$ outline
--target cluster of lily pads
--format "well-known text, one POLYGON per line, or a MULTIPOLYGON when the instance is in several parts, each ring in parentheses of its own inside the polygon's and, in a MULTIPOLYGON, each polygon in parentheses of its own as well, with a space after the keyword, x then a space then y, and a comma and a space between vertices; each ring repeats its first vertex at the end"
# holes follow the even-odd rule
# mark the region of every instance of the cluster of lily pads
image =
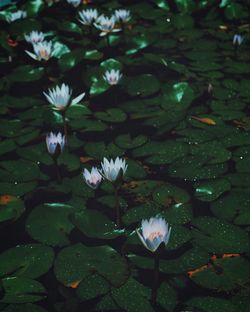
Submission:
POLYGON ((0 12, 0 25, 3 29, 0 35, 0 59, 3 64, 3 75, 0 79, 1 101, 0 117, 1 121, 0 155, 4 157, 0 167, 0 229, 2 236, 8 238, 1 243, 0 266, 0 308, 3 312, 88 311, 155 311, 248 312, 250 271, 249 258, 250 247, 249 236, 249 159, 250 125, 248 114, 250 93, 248 88, 250 31, 248 5, 243 1, 189 0, 167 1, 130 1, 124 6, 125 1, 55 0, 22 0, 0 12))

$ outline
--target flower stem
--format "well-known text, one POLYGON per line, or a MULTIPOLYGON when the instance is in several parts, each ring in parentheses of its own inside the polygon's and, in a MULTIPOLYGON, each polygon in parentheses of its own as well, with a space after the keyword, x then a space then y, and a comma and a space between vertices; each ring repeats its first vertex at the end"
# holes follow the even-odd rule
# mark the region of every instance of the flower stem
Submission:
POLYGON ((62 113, 63 122, 64 132, 65 140, 65 144, 67 141, 68 131, 66 119, 65 112, 64 110, 62 113))
POLYGON ((114 193, 115 201, 116 217, 116 223, 118 228, 120 229, 121 227, 121 215, 119 202, 118 191, 118 187, 114 185, 114 193))
POLYGON ((106 38, 107 47, 110 47, 110 42, 109 33, 108 35, 107 33, 106 38))
POLYGON ((60 185, 62 179, 61 176, 58 164, 57 157, 54 157, 53 160, 54 160, 54 164, 56 171, 57 180, 60 185))
POLYGON ((155 252, 154 257, 154 278, 152 290, 151 295, 151 301, 154 307, 155 305, 156 307, 157 297, 157 292, 159 284, 159 261, 160 263, 159 253, 157 252, 155 252))

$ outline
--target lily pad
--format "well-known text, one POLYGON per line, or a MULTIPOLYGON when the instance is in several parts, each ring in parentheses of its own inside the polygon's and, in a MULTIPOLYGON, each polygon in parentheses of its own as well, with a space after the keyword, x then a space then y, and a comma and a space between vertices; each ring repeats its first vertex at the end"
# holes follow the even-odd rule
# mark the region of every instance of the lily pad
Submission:
POLYGON ((119 288, 117 289, 113 289, 111 293, 111 295, 120 307, 124 309, 129 312, 143 311, 148 312, 153 312, 154 310, 150 304, 149 301, 150 290, 146 287, 141 284, 131 277, 132 278, 129 278, 127 282, 119 288))
POLYGON ((194 219, 192 223, 194 227, 192 231, 195 242, 197 244, 210 252, 219 253, 240 253, 250 251, 250 239, 245 231, 236 226, 221 220, 211 217, 205 216, 194 219))
POLYGON ((6 303, 19 303, 34 302, 39 301, 45 298, 45 295, 46 291, 42 284, 34 280, 24 277, 10 277, 2 279, 2 284, 5 291, 4 297, 1 300, 1 302, 6 303))
POLYGON ((53 250, 49 247, 39 244, 30 244, 28 245, 19 245, 6 251, 0 255, 0 276, 4 277, 9 276, 18 276, 25 277, 33 279, 39 277, 48 271, 53 264, 54 254, 53 250))
POLYGON ((81 281, 95 272, 103 276, 107 282, 116 287, 121 286, 127 279, 129 273, 128 270, 127 261, 122 257, 113 249, 109 246, 87 247, 79 243, 73 246, 67 247, 60 251, 56 259, 54 268, 57 279, 66 286, 68 286, 77 281, 81 281))
POLYGON ((129 95, 134 96, 138 96, 145 97, 153 94, 159 91, 160 87, 160 84, 156 77, 150 74, 146 74, 138 76, 132 78, 134 79, 129 79, 124 82, 125 88, 129 95))
POLYGON ((74 226, 69 220, 68 217, 74 211, 73 207, 65 204, 55 203, 48 204, 44 204, 34 208, 28 217, 26 223, 26 229, 32 238, 38 241, 48 245, 55 246, 63 246, 69 244, 68 236, 74 226))
POLYGON ((96 210, 90 210, 86 209, 82 211, 75 214, 72 221, 86 236, 91 237, 106 239, 111 239, 116 237, 120 235, 122 235, 123 231, 119 231, 116 227, 115 223, 109 220, 105 215, 100 212, 96 210))

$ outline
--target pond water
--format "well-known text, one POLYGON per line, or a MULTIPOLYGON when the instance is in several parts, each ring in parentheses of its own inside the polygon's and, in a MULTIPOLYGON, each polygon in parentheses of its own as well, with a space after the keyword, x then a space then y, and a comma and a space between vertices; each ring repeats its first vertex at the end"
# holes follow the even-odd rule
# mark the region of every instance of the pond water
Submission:
POLYGON ((250 186, 249 49, 249 20, 250 4, 246 1, 194 1, 188 0, 166 1, 82 1, 22 0, 15 4, 7 1, 0 2, 0 56, 2 77, 0 81, 1 96, 0 187, 0 277, 0 310, 6 312, 154 311, 245 312, 250 311, 250 243, 249 239, 250 221, 250 186), (157 239, 162 240, 167 231, 164 221, 172 228, 168 239, 153 251, 157 239), (140 236, 142 220, 154 218, 154 227, 143 224, 145 242, 140 236), (99 168, 92 175, 82 174, 93 167, 99 168), (118 157, 124 162, 114 165, 109 161, 118 157))

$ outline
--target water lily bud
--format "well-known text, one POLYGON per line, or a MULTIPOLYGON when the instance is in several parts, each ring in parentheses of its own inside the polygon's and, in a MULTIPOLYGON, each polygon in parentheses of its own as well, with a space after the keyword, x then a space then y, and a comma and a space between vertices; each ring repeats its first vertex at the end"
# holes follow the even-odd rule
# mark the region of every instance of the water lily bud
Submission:
POLYGON ((83 176, 87 185, 94 189, 96 189, 98 187, 101 182, 103 178, 96 167, 92 167, 91 172, 90 172, 86 169, 84 169, 83 176))

